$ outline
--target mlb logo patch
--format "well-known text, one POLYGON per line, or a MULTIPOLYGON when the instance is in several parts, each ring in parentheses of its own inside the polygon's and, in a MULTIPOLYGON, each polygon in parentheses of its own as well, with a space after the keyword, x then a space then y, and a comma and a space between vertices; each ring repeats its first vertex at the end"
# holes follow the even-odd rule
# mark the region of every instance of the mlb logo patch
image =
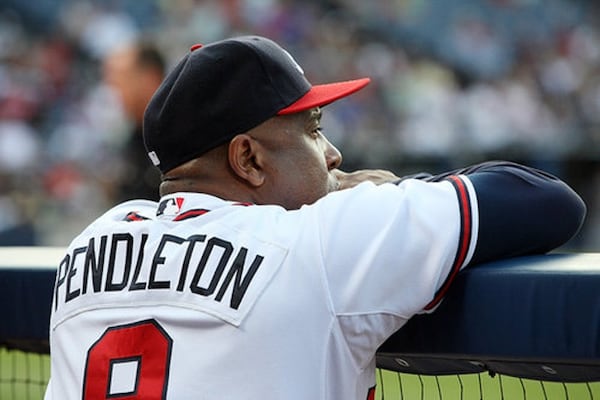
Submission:
POLYGON ((171 198, 167 198, 161 201, 158 208, 157 212, 157 216, 163 216, 161 215, 170 216, 174 216, 178 214, 182 207, 184 202, 184 198, 180 197, 173 197, 171 198))

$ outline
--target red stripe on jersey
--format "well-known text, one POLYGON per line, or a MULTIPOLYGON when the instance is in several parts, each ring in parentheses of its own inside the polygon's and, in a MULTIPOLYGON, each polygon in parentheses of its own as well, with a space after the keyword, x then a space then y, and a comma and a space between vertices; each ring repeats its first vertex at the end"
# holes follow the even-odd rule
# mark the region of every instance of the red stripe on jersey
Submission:
POLYGON ((376 387, 374 386, 370 388, 367 395, 367 399, 365 400, 375 400, 376 387))
POLYGON ((136 212, 134 211, 132 211, 127 214, 123 220, 124 221, 130 222, 147 220, 148 218, 142 216, 136 212))
MULTIPOLYGON (((191 218, 203 215, 209 212, 210 212, 210 210, 204 209, 193 209, 182 213, 177 216, 172 220, 175 221, 182 221, 191 218)), ((232 205, 237 206, 249 206, 253 204, 251 203, 239 202, 235 203, 232 203, 232 205)))
POLYGON ((453 185, 457 193, 459 202, 460 218, 461 222, 459 242, 455 259, 450 272, 444 283, 437 292, 433 300, 425 306, 424 310, 431 310, 444 298, 451 284, 460 270, 467 256, 471 239, 472 225, 471 204, 471 200, 466 186, 462 179, 457 176, 451 176, 447 178, 453 185))
POLYGON ((206 209, 192 209, 180 214, 173 219, 173 221, 180 221, 195 217, 206 214, 206 213, 210 211, 206 209))

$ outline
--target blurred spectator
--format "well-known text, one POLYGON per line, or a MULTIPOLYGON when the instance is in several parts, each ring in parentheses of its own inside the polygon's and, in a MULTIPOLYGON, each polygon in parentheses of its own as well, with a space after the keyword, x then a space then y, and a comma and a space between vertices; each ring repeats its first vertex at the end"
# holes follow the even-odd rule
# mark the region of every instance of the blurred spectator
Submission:
POLYGON ((337 0, 226 0, 138 1, 59 0, 36 3, 6 0, 0 3, 0 244, 25 243, 60 245, 109 205, 133 197, 157 198, 158 174, 147 159, 140 135, 142 110, 167 69, 191 44, 204 43, 239 34, 259 34, 271 37, 296 53, 311 81, 321 82, 340 77, 372 76, 372 85, 347 101, 329 106, 323 120, 324 131, 344 153, 346 168, 383 167, 405 174, 423 170, 434 172, 498 155, 534 165, 541 163, 574 185, 587 201, 590 215, 581 234, 581 249, 600 250, 600 39, 598 6, 590 0, 451 0, 440 2, 417 0, 387 1, 337 0), (147 37, 153 46, 138 41, 147 37))
POLYGON ((160 175, 148 158, 144 147, 142 135, 142 127, 144 111, 149 100, 162 81, 165 73, 165 62, 159 50, 149 43, 135 43, 109 52, 103 63, 103 76, 106 83, 114 91, 118 98, 125 114, 132 124, 133 128, 124 145, 123 152, 124 164, 116 185, 115 201, 139 198, 158 200, 158 187, 160 180, 160 175))

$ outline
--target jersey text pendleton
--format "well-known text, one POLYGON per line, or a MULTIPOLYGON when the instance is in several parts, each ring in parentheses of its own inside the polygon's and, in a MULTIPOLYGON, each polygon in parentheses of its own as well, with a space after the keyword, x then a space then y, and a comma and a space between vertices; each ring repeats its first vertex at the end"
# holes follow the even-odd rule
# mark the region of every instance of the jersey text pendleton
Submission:
POLYGON ((198 296, 210 297, 217 302, 222 302, 227 292, 231 294, 227 300, 230 308, 237 310, 265 256, 257 255, 252 259, 247 260, 248 249, 244 247, 235 248, 231 242, 217 237, 208 237, 204 235, 193 235, 187 238, 165 234, 152 247, 148 243, 148 234, 143 234, 136 237, 128 233, 116 233, 111 235, 90 238, 86 246, 75 248, 63 258, 58 267, 54 296, 54 305, 55 311, 63 304, 73 301, 87 293, 153 290, 174 290, 180 292, 187 290, 198 296))

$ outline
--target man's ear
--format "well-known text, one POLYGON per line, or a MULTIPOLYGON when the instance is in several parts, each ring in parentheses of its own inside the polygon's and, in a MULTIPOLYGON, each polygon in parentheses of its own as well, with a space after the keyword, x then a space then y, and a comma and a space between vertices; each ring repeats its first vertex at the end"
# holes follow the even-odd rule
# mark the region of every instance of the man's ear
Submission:
POLYGON ((262 148, 258 142, 248 134, 239 134, 230 141, 228 149, 228 160, 231 168, 238 177, 254 187, 259 187, 265 182, 265 174, 262 165, 262 159, 261 155, 262 148))

